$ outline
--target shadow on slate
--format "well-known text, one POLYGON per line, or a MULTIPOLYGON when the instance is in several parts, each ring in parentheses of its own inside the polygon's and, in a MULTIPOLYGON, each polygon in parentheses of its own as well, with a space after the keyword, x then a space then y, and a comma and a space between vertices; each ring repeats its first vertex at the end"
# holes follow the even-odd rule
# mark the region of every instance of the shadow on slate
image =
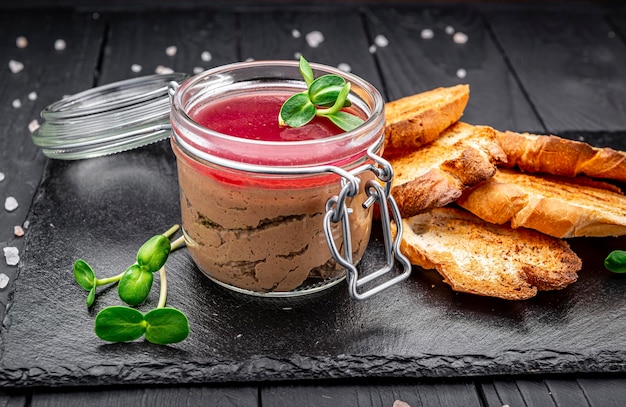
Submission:
MULTIPOLYGON (((2 332, 2 365, 0 369, 0 386, 68 386, 98 384, 171 384, 273 380, 378 377, 450 377, 511 374, 609 372, 624 371, 623 333, 626 329, 625 298, 626 278, 604 271, 601 260, 613 248, 626 247, 625 238, 579 239, 571 242, 585 263, 578 282, 561 292, 545 293, 522 303, 453 293, 436 272, 416 269, 408 281, 365 302, 350 300, 344 283, 318 295, 295 301, 266 301, 231 293, 204 278, 192 263, 184 248, 172 254, 167 264, 169 287, 168 305, 181 309, 189 316, 191 335, 183 342, 163 347, 140 340, 132 343, 108 344, 98 339, 92 330, 95 313, 107 306, 120 304, 115 288, 101 288, 92 311, 85 308, 86 293, 73 282, 72 263, 80 257, 90 263, 100 277, 117 274, 133 263, 136 250, 147 238, 179 222, 178 191, 174 159, 167 141, 120 154, 82 161, 49 161, 30 216, 31 226, 16 287, 2 332)), ((383 256, 381 234, 376 227, 361 268, 372 269, 383 256)), ((156 289, 140 309, 146 311, 157 305, 156 289)))

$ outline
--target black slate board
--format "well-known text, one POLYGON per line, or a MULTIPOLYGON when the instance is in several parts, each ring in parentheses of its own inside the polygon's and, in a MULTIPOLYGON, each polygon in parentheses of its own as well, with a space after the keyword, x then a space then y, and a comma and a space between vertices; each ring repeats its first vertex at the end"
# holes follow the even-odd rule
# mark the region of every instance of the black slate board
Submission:
MULTIPOLYGON (((578 372, 623 372, 626 368, 622 334, 626 329, 625 298, 626 278, 603 271, 602 258, 611 248, 626 247, 625 238, 580 239, 570 241, 585 263, 578 282, 563 291, 543 294, 526 302, 513 302, 453 293, 435 272, 416 270, 407 282, 365 302, 351 301, 343 284, 313 298, 286 303, 260 300, 230 293, 204 278, 193 265, 184 249, 174 253, 168 263, 170 289, 169 304, 188 313, 192 334, 182 343, 161 347, 142 341, 124 344, 107 344, 93 334, 94 313, 109 305, 120 304, 115 289, 102 289, 92 312, 85 309, 85 293, 72 280, 71 265, 79 257, 91 263, 100 275, 113 275, 133 263, 135 250, 145 239, 179 221, 175 162, 167 140, 144 148, 107 157, 75 162, 49 161, 31 213, 31 229, 27 237, 23 262, 2 333, 3 352, 0 379, 1 386, 44 386, 96 384, 189 383, 330 378, 389 377, 429 377, 578 372)), ((362 264, 367 270, 382 256, 380 233, 376 232, 362 264)), ((146 306, 151 308, 157 301, 155 292, 146 306)))

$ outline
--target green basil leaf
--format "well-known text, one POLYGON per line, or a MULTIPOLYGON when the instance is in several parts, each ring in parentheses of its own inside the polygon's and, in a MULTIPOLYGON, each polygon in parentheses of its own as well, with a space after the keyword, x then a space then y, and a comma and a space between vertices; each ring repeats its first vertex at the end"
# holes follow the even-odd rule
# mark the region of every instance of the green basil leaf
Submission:
POLYGON ((315 105, 323 107, 328 107, 336 103, 337 98, 345 84, 346 83, 344 79, 336 75, 324 75, 314 80, 309 87, 308 94, 310 101, 315 105))
POLYGON ((151 238, 142 245, 138 251, 137 256, 137 264, 143 269, 154 273, 160 270, 161 267, 165 264, 171 249, 171 244, 168 238, 163 235, 156 235, 151 238))
POLYGON ((619 250, 615 250, 610 253, 604 260, 604 266, 609 270, 616 273, 626 273, 626 251, 619 250))
POLYGON ((138 265, 134 264, 125 271, 118 285, 118 295, 123 301, 130 305, 138 305, 145 301, 149 294, 153 283, 153 273, 142 268, 138 265))
POLYGON ((95 274, 93 270, 90 265, 82 260, 80 259, 75 261, 73 268, 73 272, 75 280, 84 290, 89 291, 95 286, 96 279, 95 274))
POLYGON ((279 125, 287 125, 291 127, 300 127, 311 121, 314 117, 316 112, 316 108, 310 101, 308 97, 305 93, 299 93, 290 97, 282 106, 279 115, 279 125))
POLYGON ((365 122, 360 118, 356 116, 349 113, 343 111, 339 111, 329 115, 324 116, 329 119, 336 125, 340 128, 345 131, 349 131, 355 129, 365 122))
POLYGON ((146 325, 143 314, 139 311, 132 308, 120 306, 114 306, 106 308, 99 312, 95 319, 95 332, 98 337, 106 341, 115 342, 125 342, 137 339, 143 335, 146 329, 146 325))
POLYGON ((145 332, 145 337, 149 342, 157 344, 167 344, 179 342, 185 339, 189 333, 189 326, 187 318, 184 313, 174 308, 165 307, 152 310, 148 312, 143 316, 147 324, 145 332))
POLYGON ((309 64, 307 60, 303 57, 301 55, 299 62, 299 71, 304 80, 308 87, 314 80, 314 75, 312 69, 309 64))

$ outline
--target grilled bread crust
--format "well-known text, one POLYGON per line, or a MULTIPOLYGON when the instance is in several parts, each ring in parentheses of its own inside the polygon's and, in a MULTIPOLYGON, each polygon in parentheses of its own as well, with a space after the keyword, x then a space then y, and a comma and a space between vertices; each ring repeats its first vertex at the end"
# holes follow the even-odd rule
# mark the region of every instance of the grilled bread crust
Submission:
POLYGON ((406 155, 388 158, 394 169, 394 181, 392 192, 403 217, 409 217, 429 210, 435 207, 442 207, 454 201, 460 197, 463 190, 488 179, 496 172, 496 164, 503 162, 506 158, 504 153, 496 141, 495 130, 487 126, 475 126, 461 122, 456 122, 443 131, 435 141, 406 155))
POLYGON ((626 182, 626 152, 607 148, 597 148, 583 142, 571 140, 551 135, 539 135, 527 133, 518 133, 510 131, 497 132, 498 141, 503 149, 507 156, 507 162, 505 166, 510 168, 517 167, 523 172, 536 173, 543 173, 573 177, 580 175, 585 175, 590 177, 608 179, 626 182))
POLYGON ((513 229, 505 225, 497 225, 489 223, 462 209, 451 207, 433 209, 426 213, 403 219, 403 234, 401 242, 401 250, 413 264, 426 269, 436 269, 453 290, 462 292, 511 300, 521 300, 530 298, 536 295, 538 291, 562 289, 577 280, 577 273, 582 266, 580 258, 570 249, 567 242, 529 229, 513 229))
POLYGON ((384 156, 388 157, 394 155, 404 154, 430 142, 437 138, 443 130, 460 119, 469 99, 469 85, 462 84, 450 87, 442 87, 389 102, 385 106, 385 114, 386 122, 384 156))
POLYGON ((626 198, 616 186, 602 182, 598 182, 582 176, 571 178, 523 173, 515 170, 501 168, 491 179, 466 192, 457 200, 457 204, 489 222, 499 224, 510 222, 512 228, 522 227, 531 228, 558 238, 567 238, 585 236, 617 236, 626 234, 626 198))

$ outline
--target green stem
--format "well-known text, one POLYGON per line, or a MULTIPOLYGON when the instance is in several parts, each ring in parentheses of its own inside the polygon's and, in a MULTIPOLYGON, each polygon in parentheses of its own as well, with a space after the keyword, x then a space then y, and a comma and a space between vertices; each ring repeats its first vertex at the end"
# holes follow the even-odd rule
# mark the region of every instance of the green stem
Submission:
POLYGON ((159 271, 160 279, 160 286, 159 301, 157 305, 157 308, 161 308, 165 307, 167 296, 167 280, 166 273, 164 265, 159 271))
POLYGON ((120 281, 122 277, 125 273, 123 272, 119 274, 118 275, 106 278, 100 279, 96 278, 96 286, 100 286, 120 281))
POLYGON ((171 243, 171 246, 170 251, 173 251, 185 246, 186 242, 185 241, 184 236, 182 236, 180 237, 171 243))
POLYGON ((326 116, 331 115, 338 112, 343 108, 348 95, 350 90, 350 83, 346 82, 344 86, 340 92, 334 104, 330 108, 324 109, 317 109, 316 114, 318 116, 326 116))
POLYGON ((179 229, 179 225, 177 224, 175 224, 169 229, 165 232, 164 231, 163 235, 169 238, 170 237, 179 229))

